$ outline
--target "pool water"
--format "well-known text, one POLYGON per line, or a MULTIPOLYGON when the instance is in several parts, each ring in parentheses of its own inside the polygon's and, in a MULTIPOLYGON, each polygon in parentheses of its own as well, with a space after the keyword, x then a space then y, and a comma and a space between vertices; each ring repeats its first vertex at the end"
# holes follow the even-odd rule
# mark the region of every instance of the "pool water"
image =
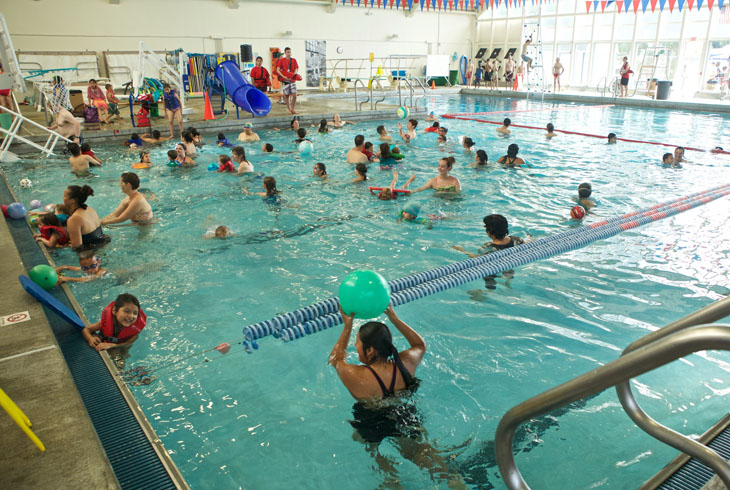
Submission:
MULTIPOLYGON (((133 387, 136 398, 192 488, 317 488, 358 489, 400 484, 404 488, 447 488, 448 474, 433 475, 407 458, 411 446, 388 438, 375 449, 355 439, 351 425, 353 400, 327 362, 340 326, 287 344, 269 336, 251 356, 235 343, 228 354, 202 351, 241 337, 242 327, 335 295, 340 280, 352 270, 369 267, 392 279, 466 258, 450 247, 459 244, 474 252, 486 240, 481 218, 494 212, 508 217, 511 234, 541 238, 578 226, 568 215, 580 182, 591 181, 598 206, 583 221, 590 223, 730 181, 729 157, 687 151, 688 163, 678 170, 661 167, 662 147, 629 143, 608 146, 600 139, 561 135, 548 142, 538 130, 514 129, 510 138, 497 137, 493 124, 444 120, 450 142, 438 147, 435 135, 420 134, 412 145, 399 145, 406 157, 399 169, 399 183, 417 173, 416 188, 436 174, 437 159, 449 154, 457 159, 453 174, 461 180, 463 193, 457 198, 439 198, 427 192, 389 202, 378 201, 363 184, 352 184, 353 170, 344 157, 357 133, 376 143, 375 126, 383 124, 396 135, 396 120, 351 124, 324 136, 313 133, 314 155, 297 154, 291 131, 260 131, 261 143, 244 145, 258 175, 239 177, 205 170, 224 149, 206 145, 192 170, 166 167, 166 145, 152 148, 153 169, 137 171, 144 187, 157 196, 150 202, 160 222, 154 226, 105 228, 112 241, 99 255, 111 275, 98 281, 70 286, 92 322, 121 291, 136 294, 149 318, 147 327, 132 349, 126 365, 158 368, 153 384, 133 387), (460 135, 472 137, 493 163, 514 142, 530 168, 474 170, 457 142, 460 135), (421 203, 422 213, 445 216, 431 227, 398 222, 397 213, 407 202, 421 203), (275 175, 283 199, 273 206, 240 190, 261 191, 263 175, 275 175), (236 235, 225 241, 203 237, 223 223, 236 235), (330 177, 325 183, 310 176, 317 161, 326 163, 330 177), (262 154, 262 143, 273 143, 276 153, 262 154)), ((729 294, 730 246, 726 226, 730 201, 726 198, 578 250, 516 269, 514 279, 498 278, 495 290, 478 281, 397 308, 400 317, 423 335, 429 348, 417 374, 422 384, 412 399, 423 421, 432 455, 475 488, 504 488, 494 457, 494 432, 503 413, 521 401, 618 357, 623 348, 643 335, 729 294)), ((528 483, 540 488, 635 488, 677 453, 635 428, 610 390, 530 423, 516 440, 517 461, 528 483)), ((730 138, 728 116, 617 107, 598 107, 457 96, 428 99, 429 109, 437 112, 524 111, 483 116, 537 127, 553 121, 556 128, 713 148, 730 138)), ((708 351, 679 361, 635 381, 638 402, 660 421, 686 434, 700 434, 726 411, 728 354, 708 351)), ((19 199, 58 202, 67 184, 90 184, 96 193, 88 202, 102 217, 114 210, 123 196, 117 182, 138 154, 110 145, 93 148, 106 164, 88 177, 73 177, 64 158, 26 160, 1 166, 19 199), (17 185, 26 176, 35 184, 29 191, 17 185)), ((371 185, 389 185, 393 174, 370 166, 371 185)), ((61 249, 52 253, 57 264, 76 264, 74 252, 61 249)), ((357 361, 353 344, 349 361, 357 361)))

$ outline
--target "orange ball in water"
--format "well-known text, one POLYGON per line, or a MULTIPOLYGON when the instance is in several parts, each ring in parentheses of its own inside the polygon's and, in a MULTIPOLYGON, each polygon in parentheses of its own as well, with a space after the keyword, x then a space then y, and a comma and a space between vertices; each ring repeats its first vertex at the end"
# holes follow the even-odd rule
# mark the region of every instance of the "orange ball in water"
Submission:
POLYGON ((571 218, 576 219, 580 219, 584 218, 586 213, 585 209, 581 206, 575 205, 577 206, 572 207, 570 212, 571 218))

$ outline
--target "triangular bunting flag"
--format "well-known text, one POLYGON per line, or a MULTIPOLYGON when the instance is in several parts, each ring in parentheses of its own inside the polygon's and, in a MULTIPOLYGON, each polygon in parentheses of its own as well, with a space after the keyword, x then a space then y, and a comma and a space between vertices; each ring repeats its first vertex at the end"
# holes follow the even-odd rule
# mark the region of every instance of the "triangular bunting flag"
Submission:
POLYGON ((624 3, 624 11, 627 13, 631 5, 631 0, 625 0, 624 3))
POLYGON ((605 10, 605 6, 606 8, 607 1, 603 0, 600 1, 602 12, 602 14, 605 10))
POLYGON ((597 10, 599 2, 598 0, 594 0, 593 3, 593 8, 594 12, 597 10))
MULTIPOLYGON (((382 7, 381 6, 381 0, 377 0, 378 8, 382 7)), ((387 2, 387 0, 386 0, 386 4, 387 2)))
POLYGON ((649 0, 642 0, 642 8, 643 12, 646 12, 646 9, 649 3, 649 0))
POLYGON ((618 9, 618 13, 622 13, 621 12, 623 5, 623 0, 617 0, 616 3, 618 9))
POLYGON ((665 5, 667 0, 657 0, 659 1, 659 5, 660 11, 663 11, 665 5))
POLYGON ((635 13, 637 13, 638 8, 641 2, 641 0, 633 0, 633 8, 635 13))
MULTIPOLYGON (((408 0, 408 9, 409 11, 412 10, 413 1, 415 0, 408 0)), ((405 9, 405 4, 404 7, 405 9)))
POLYGON ((584 3, 586 3, 586 9, 587 13, 590 13, 591 6, 593 2, 590 0, 588 0, 584 3))
MULTIPOLYGON (((390 8, 393 9, 393 6, 395 2, 395 0, 390 0, 390 8)), ((398 6, 397 4, 396 8, 399 8, 400 0, 398 0, 398 6)))
POLYGON ((676 0, 668 0, 669 7, 670 11, 670 13, 673 12, 673 9, 676 3, 676 0))
MULTIPOLYGON (((685 0, 678 0, 677 3, 678 8, 681 13, 683 7, 684 7, 685 0)), ((671 6, 670 7, 671 9, 671 6)))
MULTIPOLYGON (((689 10, 691 11, 692 8, 694 3, 694 0, 687 0, 687 5, 689 10)), ((699 11, 699 7, 698 5, 698 9, 699 11)))
POLYGON ((421 11, 423 10, 424 6, 425 0, 420 0, 420 5, 421 11))
MULTIPOLYGON (((703 3, 703 0, 697 0, 697 8, 698 12, 700 10, 703 3)), ((711 9, 711 6, 710 7, 711 9)))
POLYGON ((713 6, 714 0, 708 0, 708 9, 710 9, 711 10, 713 6))
POLYGON ((724 4, 724 0, 718 0, 718 9, 722 9, 724 4))

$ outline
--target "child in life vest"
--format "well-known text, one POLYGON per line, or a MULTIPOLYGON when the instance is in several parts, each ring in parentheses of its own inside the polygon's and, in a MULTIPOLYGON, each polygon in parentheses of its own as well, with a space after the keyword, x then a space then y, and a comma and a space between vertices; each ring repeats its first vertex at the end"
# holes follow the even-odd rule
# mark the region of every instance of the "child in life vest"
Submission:
POLYGON ((46 213, 39 216, 37 223, 40 233, 34 235, 35 240, 42 243, 49 248, 66 246, 69 242, 69 235, 67 230, 62 226, 58 217, 52 213, 46 213))
POLYGON ((82 331, 82 335, 91 347, 98 351, 121 347, 130 345, 137 340, 139 334, 146 325, 146 317, 136 297, 128 293, 124 293, 119 296, 103 310, 99 321, 85 327, 82 331))
POLYGON ((217 172, 238 172, 232 161, 230 156, 226 155, 219 155, 219 166, 217 172))

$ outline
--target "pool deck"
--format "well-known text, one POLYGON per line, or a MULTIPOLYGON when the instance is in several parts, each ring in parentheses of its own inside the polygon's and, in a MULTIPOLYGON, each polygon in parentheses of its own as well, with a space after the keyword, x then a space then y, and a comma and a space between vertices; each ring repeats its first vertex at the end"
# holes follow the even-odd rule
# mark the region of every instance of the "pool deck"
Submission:
POLYGON ((609 96, 604 97, 597 93, 573 91, 565 91, 557 93, 548 93, 504 90, 492 90, 484 88, 463 88, 461 93, 465 95, 478 95, 505 98, 514 98, 525 99, 530 98, 537 101, 578 103, 589 104, 611 104, 622 106, 655 109, 665 109, 682 110, 694 112, 730 113, 730 100, 706 99, 695 98, 688 100, 678 100, 674 99, 662 100, 655 100, 650 97, 637 95, 633 97, 621 98, 609 96))
POLYGON ((28 321, 0 326, 0 387, 24 412, 33 424, 31 429, 47 448, 43 454, 5 412, 0 409, 0 430, 4 455, 0 460, 0 488, 14 489, 65 488, 119 489, 117 480, 90 420, 41 305, 23 290, 16 278, 25 272, 26 267, 22 262, 6 222, 3 218, 0 222, 0 268, 3 272, 4 283, 3 294, 0 298, 0 317, 27 311, 30 317, 28 321))
MULTIPOLYGON (((334 113, 338 113, 343 120, 358 121, 394 118, 398 105, 378 103, 377 109, 371 110, 369 102, 359 105, 368 94, 359 94, 357 105, 363 110, 357 110, 353 93, 336 93, 313 91, 301 91, 296 106, 297 116, 301 124, 310 131, 309 126, 318 125, 321 119, 332 119, 334 113)), ((245 111, 240 111, 240 119, 236 119, 235 107, 229 102, 225 106, 229 113, 215 116, 216 120, 204 120, 204 99, 200 97, 186 99, 186 106, 194 110, 183 123, 184 127, 194 126, 203 134, 223 132, 228 134, 242 132, 244 123, 249 122, 254 123, 254 130, 275 128, 288 129, 293 116, 284 105, 278 103, 272 98, 272 110, 267 117, 254 117, 245 111)), ((123 118, 121 122, 98 126, 102 129, 91 129, 82 124, 82 134, 86 142, 95 143, 124 142, 132 133, 147 134, 156 129, 166 137, 169 133, 169 127, 164 117, 153 118, 151 127, 139 128, 132 127, 128 105, 123 105, 119 107, 123 118)), ((22 135, 37 143, 45 144, 47 137, 41 130, 29 125, 23 125, 22 135)), ((25 105, 20 107, 24 116, 42 125, 46 126, 45 113, 36 111, 35 108, 25 105)), ((28 145, 14 143, 11 147, 11 151, 17 154, 25 154, 38 151, 28 145)), ((434 91, 441 94, 458 94, 461 89, 452 88, 434 91)), ((419 112, 414 111, 414 115, 424 116, 423 104, 419 104, 419 112)), ((395 90, 387 94, 389 98, 399 96, 395 90)), ((175 136, 179 137, 178 128, 174 126, 175 136)))

